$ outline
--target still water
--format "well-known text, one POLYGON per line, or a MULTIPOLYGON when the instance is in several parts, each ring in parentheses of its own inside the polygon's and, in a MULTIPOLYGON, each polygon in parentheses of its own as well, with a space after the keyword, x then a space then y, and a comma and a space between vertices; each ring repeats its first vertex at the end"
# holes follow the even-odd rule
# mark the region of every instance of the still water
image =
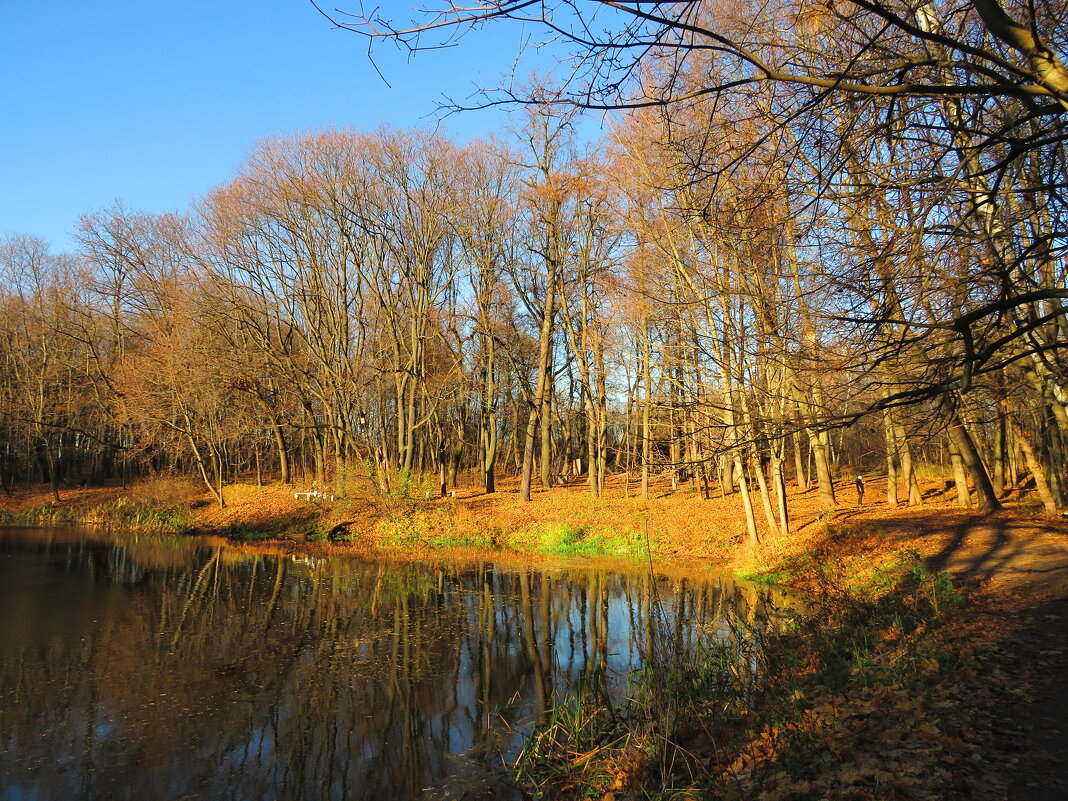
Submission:
POLYGON ((752 627, 774 616, 775 597, 706 573, 655 576, 637 566, 500 564, 479 560, 422 562, 256 553, 190 538, 106 535, 89 529, 0 529, 0 801, 259 799, 308 801, 440 799, 457 796, 461 786, 493 788, 497 798, 509 795, 505 770, 541 714, 582 687, 619 701, 654 649, 684 653, 704 640, 728 637, 740 616, 752 627))

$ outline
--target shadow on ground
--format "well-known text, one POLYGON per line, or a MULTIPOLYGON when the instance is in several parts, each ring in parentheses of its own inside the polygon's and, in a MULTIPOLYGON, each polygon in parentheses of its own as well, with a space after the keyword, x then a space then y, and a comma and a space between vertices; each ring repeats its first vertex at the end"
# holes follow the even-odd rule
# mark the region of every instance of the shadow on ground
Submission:
MULTIPOLYGON (((1009 511, 992 514, 953 510, 903 511, 873 520, 859 509, 839 513, 835 521, 846 526, 845 536, 861 540, 874 536, 883 541, 895 540, 903 547, 914 547, 932 570, 948 570, 956 580, 968 583, 989 583, 1004 591, 1027 594, 1036 592, 1053 597, 1068 597, 1068 521, 1030 517, 1009 511)), ((843 533, 832 531, 826 537, 842 537, 843 533)))

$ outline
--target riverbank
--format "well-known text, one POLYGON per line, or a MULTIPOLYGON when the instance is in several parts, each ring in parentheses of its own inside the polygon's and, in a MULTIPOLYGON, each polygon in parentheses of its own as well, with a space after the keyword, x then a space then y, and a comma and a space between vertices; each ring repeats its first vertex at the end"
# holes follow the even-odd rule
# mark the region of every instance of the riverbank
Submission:
MULTIPOLYGON (((610 801, 650 798, 784 801, 810 799, 884 799, 1026 801, 1063 798, 1068 787, 1063 720, 1068 683, 1064 635, 1068 621, 1068 598, 1041 585, 1045 579, 1023 582, 1017 569, 989 578, 933 571, 915 551, 890 552, 863 547, 863 535, 853 533, 834 540, 848 546, 839 551, 824 549, 803 574, 810 604, 786 629, 764 639, 759 649, 746 656, 747 671, 740 672, 717 651, 702 653, 689 665, 657 673, 629 704, 615 710, 586 710, 579 726, 566 714, 524 766, 544 798, 599 798, 610 801)), ((1062 547, 1060 566, 1045 575, 1068 576, 1068 557, 1062 547)))
POLYGON ((851 480, 840 481, 836 488, 840 504, 831 511, 821 509, 815 488, 802 492, 791 486, 788 494, 792 530, 787 538, 766 536, 755 554, 748 549, 741 496, 713 494, 707 501, 686 484, 674 488, 665 478, 653 481, 649 501, 637 497, 638 485, 618 475, 610 477, 602 497, 593 499, 582 482, 534 492, 532 503, 519 502, 517 480, 501 478, 499 491, 489 495, 463 484, 443 499, 415 482, 391 498, 357 485, 348 496, 308 495, 309 486, 236 484, 226 486, 227 508, 220 508, 203 486, 184 478, 160 477, 128 486, 64 488, 57 503, 47 486, 16 487, 11 497, 0 498, 0 516, 8 522, 33 523, 68 522, 105 524, 120 528, 220 535, 238 541, 281 539, 289 543, 344 542, 379 549, 404 550, 453 546, 592 554, 686 557, 729 563, 754 573, 780 570, 804 554, 827 549, 859 551, 892 541, 897 548, 913 548, 947 566, 952 553, 992 520, 1003 533, 1029 533, 1039 538, 1062 530, 1062 521, 1040 519, 1038 502, 1027 496, 1010 497, 1005 512, 984 517, 954 507, 954 492, 935 476, 924 483, 925 507, 888 509, 885 502, 885 478, 869 478, 866 505, 857 505, 851 480))
MULTIPOLYGON (((512 486, 490 497, 468 490, 446 499, 293 499, 293 487, 228 486, 229 507, 221 510, 193 485, 166 481, 148 482, 126 491, 116 488, 69 490, 57 506, 44 491, 22 492, 2 506, 10 521, 89 520, 123 526, 222 533, 239 542, 275 538, 262 546, 323 550, 374 548, 413 556, 440 549, 582 555, 607 553, 675 560, 689 556, 732 565, 739 574, 800 586, 815 603, 790 631, 770 642, 761 668, 769 681, 759 703, 733 704, 707 692, 712 680, 730 682, 722 661, 706 660, 688 680, 695 691, 671 696, 670 727, 655 709, 584 718, 526 764, 528 780, 549 798, 600 797, 607 801, 653 797, 795 799, 1058 798, 1064 796, 1066 735, 1048 716, 1064 709, 1068 672, 1063 636, 1068 618, 1068 524, 1036 516, 1024 497, 994 516, 960 510, 931 482, 925 508, 888 510, 876 490, 873 504, 819 512, 814 492, 790 495, 795 530, 789 537, 765 541, 756 553, 746 548, 738 498, 707 499, 658 483, 654 499, 642 502, 617 483, 603 499, 590 499, 581 485, 537 493, 532 504, 520 504, 512 486), (343 542, 329 544, 325 535, 333 529, 343 542)), ((673 677, 657 676, 663 686, 680 687, 673 677)))
MULTIPOLYGON (((382 549, 411 549, 462 546, 523 551, 554 550, 578 553, 625 555, 653 553, 726 561, 746 532, 741 502, 737 495, 705 501, 688 488, 673 490, 668 482, 655 482, 651 500, 636 498, 637 488, 615 475, 602 498, 591 498, 587 489, 579 484, 535 491, 533 503, 520 503, 516 480, 501 479, 499 492, 487 495, 477 489, 461 487, 443 499, 421 486, 408 487, 406 492, 389 498, 365 488, 341 497, 306 495, 308 486, 233 484, 226 487, 227 508, 220 508, 208 493, 189 480, 164 478, 145 481, 126 489, 110 487, 66 489, 57 504, 46 487, 18 488, 12 498, 0 500, 0 512, 13 522, 59 522, 104 523, 119 527, 220 534, 240 541, 279 538, 292 542, 319 542, 328 539, 382 549)), ((797 514, 808 519, 819 512, 812 508, 815 492, 796 495, 797 514)))
POLYGON ((500 491, 489 495, 463 485, 447 498, 427 497, 422 487, 409 487, 407 495, 389 498, 368 491, 341 498, 296 496, 309 488, 277 484, 233 484, 226 487, 227 507, 221 509, 201 486, 184 478, 155 478, 126 488, 115 486, 64 489, 58 504, 46 486, 16 488, 12 497, 0 499, 0 521, 31 524, 90 523, 131 530, 217 535, 238 542, 283 542, 288 547, 343 547, 407 553, 446 549, 468 549, 571 556, 609 556, 709 560, 728 567, 744 578, 805 586, 830 563, 843 560, 856 566, 881 563, 902 551, 916 552, 932 571, 947 570, 959 581, 1006 583, 1023 592, 1048 590, 1056 594, 1068 594, 1063 564, 1067 521, 1040 517, 1038 503, 1025 495, 1007 499, 1006 510, 990 516, 956 508, 941 479, 926 482, 924 507, 890 509, 885 502, 885 479, 869 479, 868 505, 858 506, 849 480, 836 487, 842 504, 829 512, 820 508, 816 491, 789 491, 792 530, 788 536, 766 536, 757 549, 748 548, 741 499, 737 494, 703 499, 688 486, 673 488, 667 480, 653 482, 650 500, 636 498, 637 487, 614 475, 601 498, 592 498, 583 483, 536 491, 532 503, 520 503, 516 481, 503 479, 500 491))

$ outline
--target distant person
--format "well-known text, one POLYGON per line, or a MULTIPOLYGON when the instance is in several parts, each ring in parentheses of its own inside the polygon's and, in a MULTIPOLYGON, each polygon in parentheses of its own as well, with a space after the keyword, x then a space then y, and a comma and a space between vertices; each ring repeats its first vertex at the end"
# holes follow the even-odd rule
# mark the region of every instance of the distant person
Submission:
POLYGON ((858 497, 858 505, 863 505, 864 503, 865 482, 862 475, 857 475, 855 483, 858 497))

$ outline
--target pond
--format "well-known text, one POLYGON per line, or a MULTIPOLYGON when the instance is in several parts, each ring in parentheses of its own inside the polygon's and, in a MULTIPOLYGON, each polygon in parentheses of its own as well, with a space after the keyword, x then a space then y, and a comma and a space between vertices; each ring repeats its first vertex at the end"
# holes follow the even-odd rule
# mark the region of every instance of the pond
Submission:
POLYGON ((480 785, 508 798, 508 770, 531 730, 553 705, 580 691, 619 701, 656 650, 687 653, 703 641, 731 637, 740 618, 751 628, 774 617, 781 594, 734 583, 706 568, 654 575, 637 564, 495 562, 487 559, 420 561, 258 552, 194 538, 111 535, 89 529, 0 529, 0 801, 238 799, 318 800, 388 799, 392 801, 455 797, 459 786, 480 785))

